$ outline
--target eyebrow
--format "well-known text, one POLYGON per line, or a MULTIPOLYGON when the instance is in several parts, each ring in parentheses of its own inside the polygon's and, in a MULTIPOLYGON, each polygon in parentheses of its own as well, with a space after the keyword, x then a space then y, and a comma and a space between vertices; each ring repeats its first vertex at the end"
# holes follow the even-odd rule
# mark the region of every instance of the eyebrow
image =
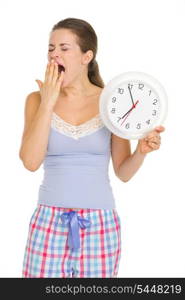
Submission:
MULTIPOLYGON (((60 43, 59 45, 61 46, 66 45, 71 45, 67 43, 60 43)), ((50 43, 49 46, 54 46, 54 45, 50 43)))

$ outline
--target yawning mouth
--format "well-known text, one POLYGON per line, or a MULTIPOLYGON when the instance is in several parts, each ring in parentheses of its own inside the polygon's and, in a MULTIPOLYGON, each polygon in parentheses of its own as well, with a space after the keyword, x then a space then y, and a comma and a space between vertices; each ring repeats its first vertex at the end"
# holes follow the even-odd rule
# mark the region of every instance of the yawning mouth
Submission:
POLYGON ((60 74, 63 70, 65 73, 65 67, 63 65, 59 65, 58 63, 58 70, 60 74))

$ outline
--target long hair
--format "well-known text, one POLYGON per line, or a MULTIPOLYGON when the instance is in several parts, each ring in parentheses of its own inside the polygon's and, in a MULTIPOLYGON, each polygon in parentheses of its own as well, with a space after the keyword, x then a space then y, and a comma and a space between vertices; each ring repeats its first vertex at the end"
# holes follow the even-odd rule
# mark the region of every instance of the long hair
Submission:
POLYGON ((91 83, 102 88, 105 86, 99 72, 99 68, 98 64, 96 60, 96 56, 98 47, 97 36, 94 30, 91 25, 87 22, 81 19, 73 18, 67 18, 65 19, 60 21, 56 24, 53 26, 52 31, 63 28, 68 29, 75 34, 76 34, 78 40, 77 41, 80 48, 83 53, 87 52, 88 50, 92 50, 94 55, 93 58, 88 65, 88 77, 91 83))

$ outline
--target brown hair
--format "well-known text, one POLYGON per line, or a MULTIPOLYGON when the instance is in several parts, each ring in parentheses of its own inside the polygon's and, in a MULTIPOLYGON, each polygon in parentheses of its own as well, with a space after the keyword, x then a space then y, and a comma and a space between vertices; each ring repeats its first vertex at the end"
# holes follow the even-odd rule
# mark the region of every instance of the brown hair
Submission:
POLYGON ((98 46, 97 45, 97 36, 94 30, 91 25, 87 22, 81 19, 73 18, 68 18, 58 22, 58 23, 53 26, 52 31, 63 28, 68 29, 76 35, 78 39, 78 44, 82 52, 84 53, 89 50, 92 50, 94 55, 93 59, 92 59, 88 65, 88 77, 91 83, 102 88, 104 87, 104 83, 100 75, 99 70, 98 64, 95 58, 96 58, 97 50, 98 46))

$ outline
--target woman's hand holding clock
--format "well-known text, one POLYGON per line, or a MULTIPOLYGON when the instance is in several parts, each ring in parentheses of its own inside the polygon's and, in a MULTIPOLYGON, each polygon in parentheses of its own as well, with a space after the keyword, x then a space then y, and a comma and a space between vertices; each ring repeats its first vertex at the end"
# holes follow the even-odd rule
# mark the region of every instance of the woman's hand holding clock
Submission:
POLYGON ((138 141, 136 149, 119 167, 118 176, 122 181, 126 182, 131 179, 140 167, 147 153, 151 152, 160 148, 161 142, 161 138, 160 134, 166 129, 162 125, 167 115, 168 102, 167 101, 167 95, 163 87, 158 80, 148 74, 140 72, 128 72, 121 74, 109 81, 102 91, 100 99, 100 111, 102 119, 105 125, 111 132, 119 137, 130 140, 134 139, 138 141))
POLYGON ((139 140, 136 149, 136 153, 137 151, 142 154, 146 154, 155 150, 158 150, 160 148, 161 142, 161 138, 160 133, 164 131, 166 129, 162 126, 158 126, 153 130, 144 138, 139 140))

